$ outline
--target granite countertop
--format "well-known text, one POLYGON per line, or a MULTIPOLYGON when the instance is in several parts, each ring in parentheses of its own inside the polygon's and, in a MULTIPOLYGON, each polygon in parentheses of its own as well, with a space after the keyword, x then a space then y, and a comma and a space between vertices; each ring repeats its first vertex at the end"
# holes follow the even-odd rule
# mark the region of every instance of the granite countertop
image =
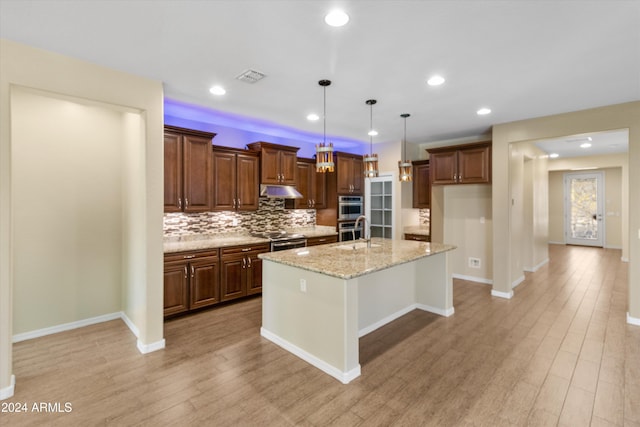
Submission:
POLYGON ((418 226, 406 226, 403 228, 403 232, 409 234, 424 235, 428 236, 430 235, 430 231, 429 226, 420 225, 418 226))
POLYGON ((339 248, 339 246, 352 246, 354 242, 345 242, 260 254, 259 257, 263 259, 308 270, 343 279, 350 279, 429 256, 455 249, 455 246, 438 243, 373 238, 372 242, 373 248, 368 248, 363 240, 357 242, 360 247, 356 250, 339 248))
MULTIPOLYGON (((212 234, 200 234, 165 237, 163 243, 164 253, 174 253, 188 251, 210 249, 226 247, 265 243, 269 243, 269 239, 254 237, 246 233, 214 233, 212 234)), ((288 232, 302 234, 308 237, 312 237, 333 235, 337 234, 335 227, 327 226, 309 227, 291 228, 284 230, 288 232)))

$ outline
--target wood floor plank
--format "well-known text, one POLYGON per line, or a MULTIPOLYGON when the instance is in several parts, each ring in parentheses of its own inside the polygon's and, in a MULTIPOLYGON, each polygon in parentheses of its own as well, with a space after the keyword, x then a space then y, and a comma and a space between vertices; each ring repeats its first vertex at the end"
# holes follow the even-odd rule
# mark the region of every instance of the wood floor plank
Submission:
POLYGON ((447 318, 416 310, 360 339, 362 375, 346 386, 260 336, 261 298, 257 297, 165 321, 166 349, 142 356, 136 349, 136 340, 123 322, 117 320, 14 344, 14 372, 17 378, 16 393, 10 402, 71 402, 72 413, 0 413, 0 425, 23 426, 115 425, 316 426, 440 426, 603 425, 640 425, 640 328, 626 324, 628 270, 616 250, 550 245, 550 262, 534 273, 527 273, 510 301, 490 296, 491 286, 454 279, 455 315, 447 318))

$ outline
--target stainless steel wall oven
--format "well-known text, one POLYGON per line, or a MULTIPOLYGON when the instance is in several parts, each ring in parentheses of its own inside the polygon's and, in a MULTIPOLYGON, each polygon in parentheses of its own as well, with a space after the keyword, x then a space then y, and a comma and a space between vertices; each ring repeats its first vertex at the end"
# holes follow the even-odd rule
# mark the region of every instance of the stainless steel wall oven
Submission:
POLYGON ((338 196, 338 221, 347 220, 355 220, 359 216, 364 214, 364 205, 362 196, 338 196))

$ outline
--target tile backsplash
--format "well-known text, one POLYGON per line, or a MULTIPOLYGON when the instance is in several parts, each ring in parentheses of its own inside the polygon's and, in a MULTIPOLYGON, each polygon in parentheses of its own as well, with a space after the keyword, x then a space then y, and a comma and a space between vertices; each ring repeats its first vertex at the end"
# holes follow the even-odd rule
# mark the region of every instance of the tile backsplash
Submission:
POLYGON ((430 209, 419 209, 419 214, 418 212, 419 218, 419 225, 423 225, 428 227, 430 223, 430 209))
POLYGON ((260 197, 259 202, 259 207, 257 211, 239 212, 227 211, 195 213, 165 213, 163 221, 164 237, 198 234, 229 233, 274 230, 297 227, 306 227, 316 225, 316 210, 286 209, 284 199, 260 197))

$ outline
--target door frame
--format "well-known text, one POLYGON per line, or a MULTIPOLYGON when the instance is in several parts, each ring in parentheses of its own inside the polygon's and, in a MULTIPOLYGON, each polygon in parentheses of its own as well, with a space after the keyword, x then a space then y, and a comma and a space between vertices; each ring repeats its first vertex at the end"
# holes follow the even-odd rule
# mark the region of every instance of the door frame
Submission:
POLYGON ((605 175, 603 170, 594 170, 590 171, 579 171, 565 172, 563 177, 564 191, 564 236, 565 244, 599 247, 604 248, 606 243, 606 224, 605 203, 605 175), (571 221, 570 214, 571 210, 570 189, 570 178, 577 177, 595 177, 597 180, 597 214, 599 223, 598 226, 598 239, 591 241, 583 239, 572 238, 570 233, 571 225, 571 221))

